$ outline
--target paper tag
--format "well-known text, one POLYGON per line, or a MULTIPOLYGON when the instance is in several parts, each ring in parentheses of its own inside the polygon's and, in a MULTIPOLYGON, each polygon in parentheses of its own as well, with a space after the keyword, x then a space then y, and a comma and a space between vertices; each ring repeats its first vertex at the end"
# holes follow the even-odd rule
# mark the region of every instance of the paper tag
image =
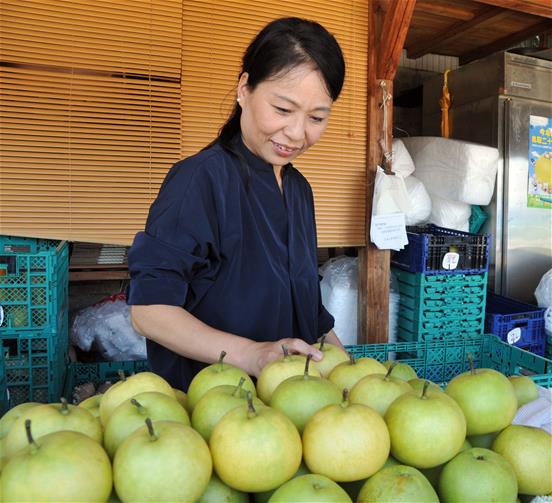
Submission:
POLYGON ((3 323, 4 317, 4 311, 1 305, 0 308, 0 327, 3 323))
POLYGON ((406 231, 404 213, 393 213, 395 214, 373 215, 371 220, 370 237, 371 241, 380 249, 402 250, 408 242, 406 231))
POLYGON ((453 270, 457 268, 459 262, 459 258, 460 258, 459 254, 455 252, 449 252, 445 254, 443 258, 442 265, 445 270, 453 270))
POLYGON ((521 329, 520 327, 516 327, 508 332, 507 337, 507 341, 510 345, 514 344, 520 340, 521 338, 521 329))

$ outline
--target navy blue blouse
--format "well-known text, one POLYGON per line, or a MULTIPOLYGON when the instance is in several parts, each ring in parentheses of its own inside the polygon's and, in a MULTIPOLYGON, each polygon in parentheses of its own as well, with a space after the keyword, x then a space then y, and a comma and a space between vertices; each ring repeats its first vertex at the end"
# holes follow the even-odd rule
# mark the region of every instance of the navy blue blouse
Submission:
MULTIPOLYGON (((163 304, 181 306, 205 323, 215 328, 257 341, 272 341, 287 337, 297 337, 311 343, 333 327, 334 319, 321 304, 316 247, 316 233, 312 190, 306 179, 290 163, 282 169, 283 194, 279 189, 272 166, 251 153, 240 140, 236 145, 242 160, 216 145, 173 165, 163 183, 157 198, 151 206, 145 230, 137 234, 129 253, 130 286, 127 303, 137 305, 163 304)), ((186 389, 192 378, 205 364, 182 357, 152 341, 147 340, 148 358, 152 370, 165 378, 175 387, 186 389)))

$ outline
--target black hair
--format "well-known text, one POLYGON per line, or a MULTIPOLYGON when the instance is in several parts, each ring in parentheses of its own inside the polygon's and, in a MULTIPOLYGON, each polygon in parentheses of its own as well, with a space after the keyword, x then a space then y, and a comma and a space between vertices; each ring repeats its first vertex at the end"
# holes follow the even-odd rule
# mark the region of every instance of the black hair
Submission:
MULTIPOLYGON (((260 31, 247 48, 243 56, 240 76, 247 72, 248 76, 247 85, 252 92, 258 84, 271 78, 304 64, 312 64, 319 70, 327 88, 328 93, 334 102, 341 92, 345 75, 345 64, 341 48, 333 35, 317 22, 294 17, 277 19, 269 23, 260 31)), ((227 121, 221 128, 218 136, 213 143, 220 143, 224 148, 232 153, 237 154, 233 144, 239 137, 240 129, 241 107, 236 103, 227 121)))

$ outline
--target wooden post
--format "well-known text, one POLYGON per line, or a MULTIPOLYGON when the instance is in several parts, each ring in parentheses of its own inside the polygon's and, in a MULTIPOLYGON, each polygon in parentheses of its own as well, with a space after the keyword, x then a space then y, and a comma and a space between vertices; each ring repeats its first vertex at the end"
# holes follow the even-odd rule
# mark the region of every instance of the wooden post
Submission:
POLYGON ((392 136, 392 101, 387 103, 387 129, 383 133, 383 95, 381 83, 384 82, 388 93, 393 94, 393 80, 414 8, 415 0, 407 0, 386 3, 387 11, 383 11, 382 6, 378 0, 369 0, 368 88, 367 166, 366 211, 366 247, 359 249, 359 302, 358 306, 359 336, 359 343, 388 342, 390 250, 379 250, 370 241, 370 229, 374 183, 378 164, 381 164, 383 152, 379 140, 384 140, 388 145, 392 136))

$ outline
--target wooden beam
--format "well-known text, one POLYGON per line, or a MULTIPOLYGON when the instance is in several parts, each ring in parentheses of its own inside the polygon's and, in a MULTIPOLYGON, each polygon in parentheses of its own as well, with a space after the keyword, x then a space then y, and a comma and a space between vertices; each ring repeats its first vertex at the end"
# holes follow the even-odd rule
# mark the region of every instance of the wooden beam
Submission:
POLYGON ((432 50, 441 47, 447 42, 462 35, 480 25, 491 20, 498 21, 500 18, 512 14, 508 11, 494 7, 483 7, 471 20, 458 22, 436 34, 429 34, 426 40, 422 40, 420 43, 407 47, 408 58, 415 59, 432 52, 432 50))
POLYGON ((486 56, 509 48, 533 36, 537 35, 550 33, 552 30, 552 21, 548 20, 545 20, 516 33, 502 38, 484 46, 478 48, 474 50, 460 55, 459 61, 461 65, 465 64, 471 61, 482 58, 486 56))
POLYGON ((388 9, 385 13, 378 48, 376 77, 380 79, 389 80, 393 80, 404 45, 412 16, 416 2, 416 0, 402 0, 399 2, 393 2, 388 5, 388 9))
POLYGON ((552 18, 552 3, 548 0, 474 0, 481 3, 524 13, 542 17, 552 18))
MULTIPOLYGON (((358 324, 359 343, 379 343, 388 341, 389 286, 390 250, 378 250, 370 241, 370 226, 374 185, 377 166, 381 161, 382 152, 379 141, 382 137, 383 117, 382 110, 380 106, 382 93, 379 79, 375 78, 379 54, 377 41, 383 37, 379 30, 383 25, 383 12, 375 0, 369 0, 369 8, 368 73, 367 156, 366 177, 367 181, 366 194, 366 246, 359 249, 359 283, 358 324)), ((393 118, 389 116, 388 129, 386 133, 390 136, 393 118)), ((392 80, 386 81, 389 93, 392 93, 392 80)), ((389 111, 393 105, 389 103, 389 111)))
POLYGON ((473 18, 473 11, 468 9, 447 4, 441 4, 434 1, 436 0, 429 0, 425 1, 421 0, 417 0, 415 8, 415 13, 421 12, 422 13, 428 13, 434 15, 460 20, 467 21, 473 18))

